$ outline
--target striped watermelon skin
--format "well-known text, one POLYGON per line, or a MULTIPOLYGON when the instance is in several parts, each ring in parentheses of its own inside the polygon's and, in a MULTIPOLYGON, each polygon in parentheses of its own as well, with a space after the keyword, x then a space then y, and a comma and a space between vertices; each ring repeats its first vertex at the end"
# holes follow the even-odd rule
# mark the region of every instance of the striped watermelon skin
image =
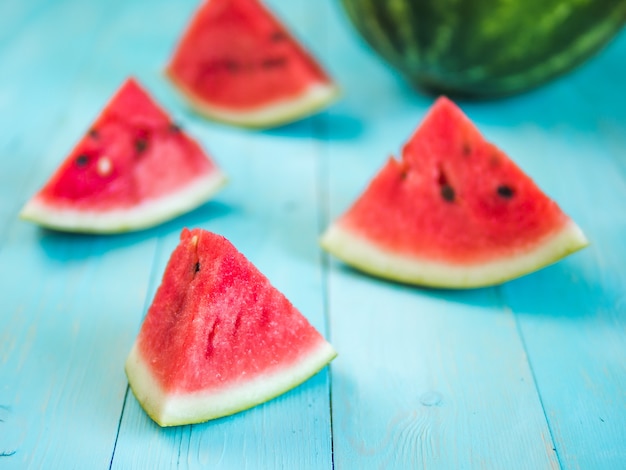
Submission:
POLYGON ((341 0, 347 14, 358 31, 374 50, 418 88, 455 97, 486 98, 518 93, 539 85, 574 68, 605 46, 626 23, 626 0, 373 0, 341 0))

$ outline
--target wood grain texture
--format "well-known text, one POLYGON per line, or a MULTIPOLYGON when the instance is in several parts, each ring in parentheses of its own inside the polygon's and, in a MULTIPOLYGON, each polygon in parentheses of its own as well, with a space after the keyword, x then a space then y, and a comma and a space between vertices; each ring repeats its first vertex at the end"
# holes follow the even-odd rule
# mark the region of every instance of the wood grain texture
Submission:
POLYGON ((410 89, 357 38, 336 1, 267 1, 339 81, 343 99, 326 112, 282 128, 252 132, 210 123, 191 113, 162 76, 162 67, 197 2, 146 1, 10 0, 0 2, 0 292, 0 468, 76 468, 367 469, 371 468, 626 469, 626 159, 625 33, 590 62, 573 73, 525 95, 488 103, 460 103, 486 136, 510 154, 580 225, 592 242, 591 247, 541 271, 498 287, 458 292, 415 288, 377 280, 352 270, 321 252, 318 242, 319 233, 352 202, 390 154, 394 154, 422 119, 433 99, 410 89), (225 235, 310 319, 340 353, 331 366, 292 391, 251 410, 204 424, 161 429, 146 416, 128 388, 122 366, 183 226, 204 228, 225 235), (231 183, 210 202, 195 211, 148 231, 116 236, 78 236, 43 230, 16 218, 21 206, 47 178, 126 76, 135 75, 190 133, 199 140, 229 176, 231 183))
POLYGON ((626 70, 620 66, 626 46, 626 37, 622 36, 606 53, 565 81, 547 90, 567 104, 561 113, 549 109, 536 116, 536 128, 525 132, 526 140, 549 151, 549 157, 542 157, 538 151, 528 154, 529 163, 548 175, 545 182, 556 199, 562 201, 587 233, 592 243, 588 249, 527 279, 522 279, 505 287, 505 298, 517 315, 541 396, 552 429, 559 458, 564 468, 622 468, 626 460, 626 303, 626 215, 623 204, 626 194, 623 166, 626 156, 623 137, 626 133, 626 95, 609 93, 626 80, 626 70))
MULTIPOLYGON (((181 226, 201 227, 224 235, 268 277, 320 331, 325 332, 324 308, 320 259, 317 244, 317 182, 318 148, 315 141, 306 138, 314 133, 313 123, 309 120, 281 130, 282 135, 277 137, 273 131, 255 134, 208 123, 192 115, 181 113, 184 127, 201 140, 232 181, 213 202, 176 222, 181 226)), ((233 416, 207 423, 174 430, 157 428, 140 408, 132 394, 128 395, 112 468, 142 465, 148 468, 171 468, 173 464, 186 468, 330 468, 332 463, 328 374, 325 369, 306 383, 266 404, 233 416)), ((154 271, 160 273, 177 241, 177 233, 162 238, 154 271)), ((304 7, 293 4, 293 10, 283 10, 284 15, 297 15, 304 7)), ((159 275, 154 276, 156 288, 159 275)))
MULTIPOLYGON (((333 365, 332 384, 335 461, 339 468, 558 468, 558 461, 552 445, 550 434, 514 316, 504 303, 497 288, 461 292, 428 290, 402 286, 375 280, 332 261, 329 282, 329 316, 331 320, 331 339, 344 356, 333 365)), ((339 33, 332 42, 345 45, 340 57, 350 57, 353 62, 342 79, 348 90, 359 90, 336 107, 337 118, 357 115, 367 132, 359 137, 359 147, 347 142, 332 146, 327 159, 329 182, 329 220, 335 218, 346 209, 391 154, 395 154, 421 120, 430 102, 412 96, 412 91, 397 87, 396 78, 382 70, 368 81, 363 81, 358 71, 372 67, 371 62, 376 59, 357 49, 348 50, 349 40, 339 33)))

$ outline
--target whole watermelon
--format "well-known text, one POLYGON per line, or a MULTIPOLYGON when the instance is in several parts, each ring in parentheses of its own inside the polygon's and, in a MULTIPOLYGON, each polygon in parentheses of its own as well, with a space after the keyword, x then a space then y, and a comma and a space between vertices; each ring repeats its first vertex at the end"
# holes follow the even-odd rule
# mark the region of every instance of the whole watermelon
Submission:
POLYGON ((573 68, 604 46, 626 24, 626 0, 341 0, 348 16, 366 41, 385 59, 415 85, 433 92, 460 97, 487 98, 517 93, 538 85, 573 68))

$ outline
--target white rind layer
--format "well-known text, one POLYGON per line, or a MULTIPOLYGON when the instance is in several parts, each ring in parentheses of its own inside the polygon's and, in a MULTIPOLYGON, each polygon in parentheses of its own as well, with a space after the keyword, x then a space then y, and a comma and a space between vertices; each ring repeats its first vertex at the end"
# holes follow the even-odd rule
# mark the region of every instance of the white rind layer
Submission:
POLYGON ((224 389, 202 391, 182 394, 166 393, 152 375, 150 369, 135 343, 126 361, 125 370, 133 393, 148 415, 162 427, 198 423, 230 415, 265 402, 299 385, 326 366, 337 354, 329 343, 322 340, 317 348, 291 366, 278 371, 248 380, 224 389))
POLYGON ((189 183, 179 190, 159 198, 146 201, 129 208, 101 211, 69 208, 65 206, 56 206, 48 203, 36 196, 25 205, 20 214, 21 219, 29 220, 48 228, 70 232, 93 233, 117 233, 143 229, 154 226, 194 209, 211 198, 226 182, 226 176, 216 168, 211 173, 204 175, 189 183))
POLYGON ((375 276, 404 283, 434 287, 451 288, 473 288, 499 284, 537 270, 554 262, 588 245, 588 241, 578 226, 569 221, 564 227, 542 243, 525 252, 485 262, 470 264, 454 264, 423 259, 389 252, 337 224, 331 225, 323 235, 320 242, 324 249, 349 265, 375 276))
POLYGON ((181 82, 170 72, 165 71, 168 77, 187 100, 194 110, 207 118, 228 124, 250 128, 265 129, 286 124, 313 114, 324 108, 337 99, 340 93, 338 88, 332 83, 316 83, 311 85, 301 94, 284 100, 248 110, 234 110, 211 104, 203 100, 181 82))

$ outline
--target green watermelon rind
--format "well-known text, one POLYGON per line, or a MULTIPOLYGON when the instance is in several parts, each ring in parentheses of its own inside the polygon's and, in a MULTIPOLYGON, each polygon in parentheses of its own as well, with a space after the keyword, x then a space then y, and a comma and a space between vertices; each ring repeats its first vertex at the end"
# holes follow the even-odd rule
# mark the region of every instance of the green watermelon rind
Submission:
POLYGON ((199 423, 231 415, 266 402, 298 386, 320 371, 336 357, 337 353, 328 342, 322 340, 312 349, 300 354, 299 360, 283 368, 245 380, 241 380, 237 384, 218 389, 188 393, 166 393, 150 372, 149 361, 143 357, 136 342, 126 361, 125 370, 131 389, 144 410, 160 426, 165 427, 199 423))
POLYGON ((589 242, 579 227, 570 220, 560 229, 527 251, 486 261, 469 264, 453 263, 416 258, 400 253, 394 253, 379 246, 338 223, 332 224, 321 237, 320 243, 323 248, 348 265, 371 275, 396 282, 429 287, 459 289, 484 287, 497 285, 541 269, 587 246, 589 242))
POLYGON ((214 169, 209 173, 185 184, 181 189, 167 194, 161 197, 144 201, 133 207, 106 210, 80 209, 46 200, 40 196, 36 196, 27 202, 20 213, 20 218, 33 222, 50 229, 61 231, 81 233, 104 234, 120 233, 145 229, 158 225, 190 211, 198 207, 213 197, 227 182, 227 178, 219 169, 214 169))
POLYGON ((165 74, 193 110, 202 116, 211 120, 231 125, 258 130, 267 129, 285 125, 315 114, 323 110, 337 100, 341 94, 339 88, 333 83, 314 83, 309 86, 299 95, 286 98, 280 101, 249 109, 229 109, 225 107, 210 104, 196 94, 183 83, 170 71, 166 69, 165 74))
POLYGON ((537 87, 576 68, 606 46, 626 23, 626 2, 620 1, 551 2, 474 2, 467 0, 454 2, 412 1, 341 0, 348 18, 362 37, 374 51, 418 88, 436 94, 477 99, 505 97, 537 87))

